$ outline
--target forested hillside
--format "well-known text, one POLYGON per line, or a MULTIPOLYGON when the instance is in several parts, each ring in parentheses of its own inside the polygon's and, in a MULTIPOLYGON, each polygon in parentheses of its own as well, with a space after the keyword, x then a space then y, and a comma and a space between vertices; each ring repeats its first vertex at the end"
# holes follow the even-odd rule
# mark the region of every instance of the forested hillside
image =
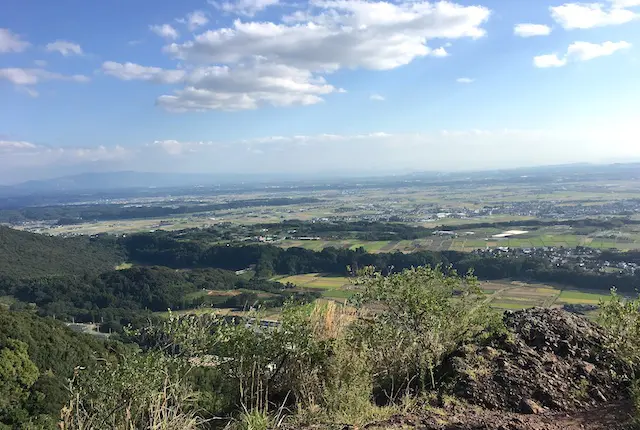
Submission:
POLYGON ((34 278, 45 276, 77 275, 91 273, 98 273, 112 269, 124 260, 124 254, 113 238, 90 238, 82 237, 66 239, 35 234, 0 226, 0 277, 19 278, 34 278))
POLYGON ((87 335, 75 333, 56 320, 40 318, 32 313, 9 311, 0 309, 0 383, 0 428, 6 425, 10 428, 23 428, 29 422, 43 426, 38 428, 54 428, 61 408, 68 399, 68 378, 72 377, 76 366, 92 366, 98 358, 108 357, 113 348, 119 349, 123 347, 112 343, 106 344, 102 341, 87 335))
POLYGON ((0 296, 9 296, 19 301, 12 305, 12 309, 19 309, 27 303, 35 304, 40 314, 55 317, 64 321, 87 322, 103 322, 103 330, 112 329, 118 331, 126 324, 141 325, 154 318, 152 312, 164 312, 170 309, 175 310, 192 309, 200 305, 212 304, 209 296, 201 291, 205 289, 271 292, 273 297, 263 299, 259 302, 265 307, 280 306, 289 298, 310 299, 317 297, 289 292, 286 287, 279 283, 263 279, 245 279, 232 272, 218 269, 177 270, 164 267, 134 267, 123 270, 111 270, 94 277, 86 276, 50 277, 24 280, 0 279, 0 296))

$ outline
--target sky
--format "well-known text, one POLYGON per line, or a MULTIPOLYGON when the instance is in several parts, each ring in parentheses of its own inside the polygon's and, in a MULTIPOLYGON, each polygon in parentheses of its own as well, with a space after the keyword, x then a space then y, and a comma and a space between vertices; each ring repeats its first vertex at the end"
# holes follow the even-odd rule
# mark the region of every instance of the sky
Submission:
POLYGON ((342 174, 368 172, 458 171, 583 162, 640 161, 640 0, 603 0, 586 3, 540 0, 377 1, 351 0, 63 0, 1 0, 0 5, 0 185, 83 172, 132 170, 152 172, 342 174))

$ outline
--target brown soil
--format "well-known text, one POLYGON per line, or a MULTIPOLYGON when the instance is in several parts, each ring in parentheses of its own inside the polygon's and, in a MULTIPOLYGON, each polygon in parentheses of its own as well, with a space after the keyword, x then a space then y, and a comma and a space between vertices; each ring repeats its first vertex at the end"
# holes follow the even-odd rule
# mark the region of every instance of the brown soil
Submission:
POLYGON ((508 334, 497 335, 480 344, 472 343, 460 346, 445 362, 444 369, 450 380, 449 394, 487 409, 529 413, 533 410, 562 412, 592 409, 600 406, 622 401, 627 397, 632 371, 620 357, 610 348, 607 336, 601 328, 586 319, 561 310, 535 308, 522 311, 506 313, 504 319, 508 334))
MULTIPOLYGON (((454 411, 439 411, 427 412, 423 415, 395 416, 383 422, 369 424, 362 429, 371 430, 393 429, 440 430, 633 430, 630 405, 624 403, 613 403, 584 411, 569 413, 555 413, 547 412, 539 414, 521 414, 509 412, 488 410, 476 407, 459 407, 454 411)), ((356 430, 355 426, 342 428, 356 430)))
POLYGON ((228 297, 232 297, 241 294, 241 292, 237 290, 224 290, 226 291, 218 290, 209 290, 206 295, 213 296, 228 297))

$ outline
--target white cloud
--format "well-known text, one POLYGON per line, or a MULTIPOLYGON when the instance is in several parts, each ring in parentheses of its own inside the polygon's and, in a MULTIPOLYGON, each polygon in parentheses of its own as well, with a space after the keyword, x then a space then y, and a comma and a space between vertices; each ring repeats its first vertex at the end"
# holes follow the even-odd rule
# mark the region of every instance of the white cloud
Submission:
POLYGON ((29 179, 33 179, 35 175, 47 174, 46 172, 55 171, 57 175, 69 174, 70 170, 76 167, 84 171, 93 171, 110 163, 117 165, 133 158, 136 154, 136 150, 127 149, 121 146, 72 147, 68 146, 54 147, 37 144, 27 141, 13 140, 15 141, 0 140, 0 180, 14 182, 29 179))
MULTIPOLYGON (((583 29, 624 24, 640 17, 640 14, 619 6, 625 2, 614 3, 611 7, 601 3, 568 3, 558 6, 550 8, 551 12, 552 18, 565 29, 569 30, 574 29, 583 29)), ((631 4, 635 3, 635 0, 626 3, 631 4)))
POLYGON ((640 6, 640 0, 609 0, 614 8, 626 8, 640 6))
POLYGON ((30 87, 26 86, 16 86, 17 90, 23 92, 33 98, 35 98, 39 97, 39 92, 36 90, 30 87))
POLYGON ((385 97, 379 94, 375 94, 375 93, 370 95, 369 99, 373 101, 385 101, 385 97))
POLYGON ((12 141, 0 140, 0 153, 17 152, 26 152, 35 150, 39 147, 32 143, 25 141, 12 141))
MULTIPOLYGON (((254 109, 263 105, 281 106, 314 104, 323 101, 322 96, 339 90, 327 83, 324 76, 340 69, 390 70, 410 63, 417 58, 429 56, 444 57, 449 55, 446 49, 454 39, 483 37, 486 32, 482 27, 490 15, 489 9, 479 6, 465 6, 445 1, 436 2, 402 0, 398 3, 376 2, 360 0, 313 0, 306 11, 300 10, 282 19, 282 23, 235 20, 232 26, 204 32, 183 43, 171 43, 164 47, 164 52, 188 65, 203 64, 217 66, 195 68, 187 75, 187 88, 159 97, 157 104, 173 111, 220 109, 225 110, 254 109), (444 39, 438 48, 432 48, 427 44, 436 39, 444 39)), ((262 7, 268 4, 263 2, 239 2, 232 5, 243 10, 250 5, 262 7)), ((217 6, 224 9, 224 3, 217 6)))
POLYGON ((601 44, 597 44, 586 42, 576 42, 570 45, 567 52, 567 57, 579 61, 587 61, 598 57, 611 55, 620 50, 630 49, 632 45, 629 43, 624 41, 618 42, 612 42, 608 41, 601 44))
POLYGON ((221 2, 213 0, 209 0, 209 3, 217 9, 221 10, 228 13, 252 17, 257 13, 264 10, 269 7, 279 4, 279 0, 248 0, 226 1, 221 2))
POLYGON ((177 21, 183 24, 186 24, 188 29, 191 31, 193 31, 202 26, 206 25, 210 21, 206 15, 203 11, 195 11, 187 14, 186 18, 178 19, 177 21))
POLYGON ((12 141, 0 140, 0 153, 18 155, 25 154, 23 155, 39 156, 46 158, 62 161, 66 158, 69 161, 95 161, 117 159, 134 152, 119 145, 111 147, 102 146, 90 147, 53 147, 35 144, 27 141, 12 141))
POLYGON ((167 39, 171 39, 175 40, 178 39, 179 35, 178 31, 169 24, 165 24, 161 25, 154 25, 150 26, 150 30, 159 36, 167 39))
POLYGON ((260 172, 271 171, 308 173, 331 170, 338 172, 348 169, 352 171, 403 170, 468 170, 482 168, 498 168, 582 161, 596 161, 602 158, 640 156, 640 148, 635 143, 640 136, 640 130, 636 125, 617 132, 617 126, 611 125, 610 129, 586 129, 571 133, 554 130, 446 130, 428 133, 391 133, 379 132, 350 135, 332 134, 282 136, 270 136, 233 142, 163 140, 146 145, 140 152, 154 163, 169 166, 181 171, 229 171, 260 172), (602 142, 612 142, 609 147, 602 142), (493 157, 485 157, 490 152, 493 157), (261 155, 254 159, 256 153, 261 155))
POLYGON ((459 5, 447 2, 431 3, 425 2, 393 3, 338 0, 314 4, 322 10, 319 14, 305 16, 305 21, 288 24, 279 24, 268 22, 243 22, 237 19, 232 27, 208 31, 183 44, 172 44, 165 47, 165 51, 176 58, 193 62, 222 63, 237 63, 257 56, 281 64, 317 71, 330 71, 342 68, 362 68, 376 70, 387 70, 408 64, 416 58, 427 56, 435 52, 425 44, 427 39, 456 39, 466 37, 475 38, 482 37, 486 32, 480 27, 489 17, 490 11, 484 7, 459 5))
POLYGON ((183 143, 176 140, 163 140, 161 141, 155 141, 151 144, 146 146, 154 147, 158 147, 165 151, 167 154, 174 155, 178 155, 184 152, 186 148, 192 144, 187 143, 183 143))
POLYGON ((0 53, 21 52, 27 49, 30 45, 30 43, 22 40, 20 36, 16 34, 11 32, 11 30, 4 28, 0 28, 0 53))
POLYGON ((174 137, 134 147, 48 147, 29 144, 0 144, 0 173, 0 181, 11 181, 55 174, 60 175, 72 172, 107 170, 113 171, 124 170, 168 172, 249 173, 278 172, 288 174, 311 174, 321 172, 334 172, 337 176, 346 172, 377 173, 439 170, 443 171, 499 168, 580 162, 625 161, 640 157, 640 146, 636 145, 640 137, 640 122, 631 118, 626 121, 595 123, 591 122, 573 130, 548 129, 542 130, 446 130, 430 132, 408 133, 364 132, 357 134, 278 135, 235 141, 185 141, 174 137))
POLYGON ((538 68, 544 68, 559 67, 566 66, 567 62, 566 58, 559 58, 557 54, 549 54, 545 55, 542 55, 534 57, 534 66, 538 68))
POLYGON ((514 34, 521 37, 547 36, 547 35, 551 34, 552 28, 546 25, 536 24, 530 24, 524 23, 515 25, 514 30, 514 34))
POLYGON ((177 91, 172 95, 164 95, 158 98, 157 104, 168 110, 177 112, 192 111, 201 111, 215 109, 235 111, 233 110, 256 109, 262 105, 283 106, 316 104, 323 100, 320 96, 341 91, 327 83, 322 77, 316 76, 310 71, 287 66, 257 62, 250 64, 242 64, 234 67, 224 66, 202 67, 194 70, 186 77, 187 88, 177 91))
POLYGON ((431 55, 437 57, 445 57, 449 56, 449 54, 444 47, 439 47, 431 52, 431 55))
POLYGON ((163 84, 174 84, 182 81, 185 77, 186 71, 177 69, 175 70, 168 70, 157 67, 148 67, 129 62, 123 64, 111 61, 107 61, 102 64, 102 71, 106 74, 122 80, 139 80, 150 81, 163 84))
POLYGON ((55 80, 73 81, 74 82, 84 83, 90 80, 87 76, 81 75, 64 75, 52 72, 42 69, 12 68, 0 69, 0 79, 5 79, 16 85, 34 85, 44 81, 55 80))
POLYGON ((629 49, 632 45, 626 41, 616 42, 607 41, 600 44, 585 42, 574 42, 568 48, 566 53, 562 59, 557 54, 553 54, 538 56, 534 58, 534 65, 539 68, 558 67, 564 66, 570 62, 588 61, 603 56, 609 56, 621 50, 629 49))
POLYGON ((96 147, 78 148, 64 148, 66 154, 70 155, 72 159, 79 161, 89 161, 93 162, 100 161, 104 161, 121 159, 128 156, 131 151, 119 145, 111 147, 101 145, 96 147))
POLYGON ((75 43, 67 41, 61 40, 56 41, 46 45, 46 50, 49 52, 58 52, 64 56, 78 55, 82 55, 83 53, 81 46, 75 43))
POLYGON ((475 80, 476 79, 465 77, 461 77, 456 80, 457 83, 466 84, 470 84, 474 82, 475 80))

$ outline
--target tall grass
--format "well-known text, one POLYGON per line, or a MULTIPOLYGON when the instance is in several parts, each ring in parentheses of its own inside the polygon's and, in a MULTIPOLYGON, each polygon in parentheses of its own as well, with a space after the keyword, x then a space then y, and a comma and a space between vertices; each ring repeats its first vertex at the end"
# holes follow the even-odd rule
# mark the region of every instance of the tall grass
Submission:
POLYGON ((205 422, 189 405, 193 403, 194 399, 193 393, 180 382, 172 382, 168 376, 164 382, 161 390, 142 399, 122 399, 114 409, 102 409, 103 405, 85 401, 78 391, 67 406, 62 409, 60 421, 58 425, 60 430, 97 430, 102 429, 125 430, 195 430, 201 428, 205 422))

